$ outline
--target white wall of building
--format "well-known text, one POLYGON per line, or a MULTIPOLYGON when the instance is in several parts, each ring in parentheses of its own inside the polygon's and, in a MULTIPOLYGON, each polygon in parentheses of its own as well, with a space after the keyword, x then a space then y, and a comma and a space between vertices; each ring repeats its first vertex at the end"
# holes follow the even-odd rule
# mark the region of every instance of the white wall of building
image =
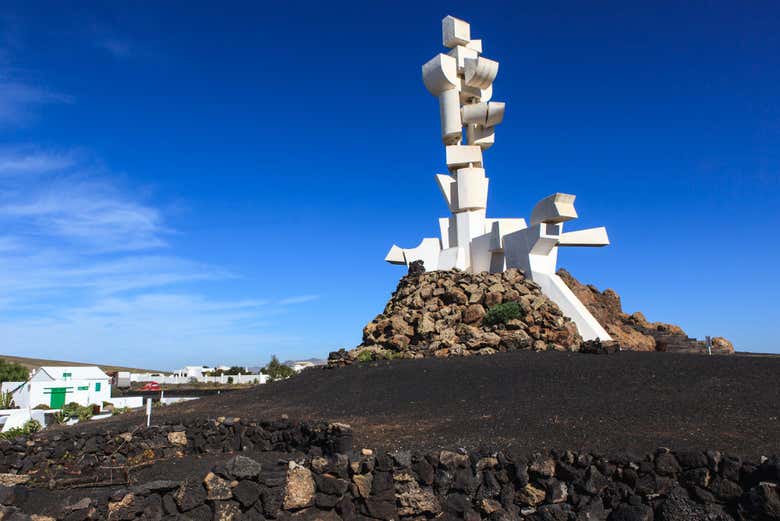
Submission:
POLYGON ((147 382, 156 382, 160 384, 178 385, 192 383, 192 382, 203 383, 228 384, 266 384, 269 376, 263 374, 251 375, 241 375, 199 376, 187 376, 178 372, 171 375, 164 375, 157 373, 131 373, 130 377, 132 382, 136 382, 140 383, 147 382))

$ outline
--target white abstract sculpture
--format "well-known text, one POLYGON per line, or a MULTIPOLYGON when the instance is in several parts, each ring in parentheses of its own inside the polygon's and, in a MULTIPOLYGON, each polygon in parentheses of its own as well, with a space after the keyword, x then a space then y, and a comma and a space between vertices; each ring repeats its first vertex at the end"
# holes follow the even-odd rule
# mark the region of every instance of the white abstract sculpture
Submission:
POLYGON ((442 140, 444 144, 448 174, 436 174, 436 180, 453 216, 439 219, 441 238, 426 238, 415 248, 406 249, 393 245, 384 260, 394 264, 407 264, 421 260, 427 271, 457 269, 474 272, 501 272, 508 268, 521 268, 563 312, 575 322, 582 337, 586 340, 597 339, 610 340, 610 336, 556 273, 557 249, 562 246, 603 246, 610 244, 604 227, 563 233, 563 222, 577 218, 574 206, 575 195, 556 193, 539 201, 533 210, 529 227, 523 218, 486 218, 488 183, 483 164, 483 151, 494 145, 495 127, 504 119, 505 103, 491 101, 493 84, 498 72, 498 62, 482 57, 482 40, 471 40, 469 23, 447 15, 442 22, 443 45, 451 50, 446 54, 439 54, 422 66, 423 81, 427 90, 439 99, 442 140))

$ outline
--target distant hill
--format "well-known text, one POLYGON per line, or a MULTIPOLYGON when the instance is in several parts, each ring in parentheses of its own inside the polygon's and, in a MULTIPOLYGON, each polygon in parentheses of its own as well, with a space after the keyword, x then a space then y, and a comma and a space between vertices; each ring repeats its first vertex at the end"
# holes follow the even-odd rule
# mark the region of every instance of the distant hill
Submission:
POLYGON ((285 365, 291 366, 300 362, 310 362, 316 366, 325 365, 327 364, 327 359, 309 358, 304 360, 287 360, 282 363, 285 365))
POLYGON ((0 359, 19 364, 29 369, 33 369, 42 366, 91 366, 96 365, 101 368, 104 372, 122 371, 143 372, 154 372, 167 373, 170 371, 159 371, 151 369, 136 368, 101 364, 52 360, 31 358, 6 355, 0 354, 0 359))

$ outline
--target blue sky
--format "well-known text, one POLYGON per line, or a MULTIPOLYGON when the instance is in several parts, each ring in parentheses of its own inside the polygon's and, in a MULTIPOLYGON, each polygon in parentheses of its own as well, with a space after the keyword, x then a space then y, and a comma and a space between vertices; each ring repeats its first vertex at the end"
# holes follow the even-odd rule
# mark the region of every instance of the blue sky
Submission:
POLYGON ((436 100, 421 86, 420 65, 441 50, 440 19, 448 13, 471 21, 473 37, 483 39, 485 55, 501 62, 493 99, 507 102, 507 114, 485 159, 490 184, 489 216, 526 218, 537 200, 556 191, 575 193, 581 218, 568 229, 607 225, 612 243, 608 248, 565 250, 558 261, 582 281, 617 290, 627 311, 642 310, 649 319, 678 323, 692 336, 724 335, 744 350, 780 352, 774 326, 780 322, 777 231, 780 224, 780 8, 776 2, 676 2, 339 3, 175 2, 9 2, 0 7, 0 353, 168 368, 194 363, 261 364, 274 352, 284 359, 317 356, 359 343, 362 326, 380 312, 404 270, 382 262, 389 245, 413 246, 437 232, 437 218, 448 213, 432 177, 444 168, 436 100))

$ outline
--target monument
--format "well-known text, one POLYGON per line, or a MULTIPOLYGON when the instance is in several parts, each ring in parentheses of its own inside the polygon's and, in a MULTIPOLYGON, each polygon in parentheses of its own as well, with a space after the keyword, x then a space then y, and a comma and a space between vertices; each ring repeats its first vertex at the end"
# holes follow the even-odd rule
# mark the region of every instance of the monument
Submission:
POLYGON ((403 248, 393 245, 385 259, 390 263, 408 265, 415 261, 422 261, 427 271, 456 269, 473 272, 501 272, 509 268, 518 268, 540 286, 543 293, 558 305, 562 312, 574 321, 583 339, 611 340, 610 336, 556 273, 558 247, 585 246, 606 246, 609 242, 605 227, 565 232, 562 223, 577 218, 573 195, 557 193, 540 200, 531 212, 530 225, 522 218, 486 218, 488 183, 483 162, 483 152, 495 143, 495 128, 504 119, 505 103, 492 101, 493 84, 499 69, 499 63, 483 56, 482 40, 471 38, 469 23, 448 15, 442 21, 443 46, 451 50, 446 54, 440 53, 421 67, 424 85, 439 101, 442 140, 444 144, 448 173, 435 176, 452 216, 439 219, 441 238, 424 238, 416 248, 403 248))

